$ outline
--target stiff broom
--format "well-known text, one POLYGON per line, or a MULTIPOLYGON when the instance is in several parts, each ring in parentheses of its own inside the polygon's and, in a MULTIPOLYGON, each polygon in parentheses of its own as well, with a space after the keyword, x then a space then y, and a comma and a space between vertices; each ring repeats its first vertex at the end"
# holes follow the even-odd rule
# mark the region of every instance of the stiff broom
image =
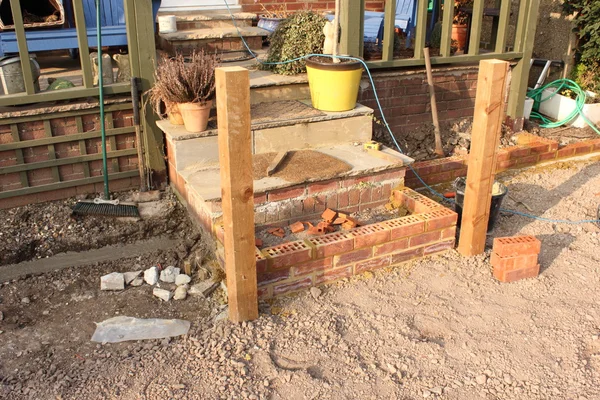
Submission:
MULTIPOLYGON (((73 208, 73 214, 78 216, 89 215, 93 215, 117 217, 140 217, 137 205, 133 203, 122 203, 118 200, 110 200, 107 158, 105 116, 103 85, 102 43, 101 6, 101 0, 96 0, 97 46, 98 49, 97 53, 99 97, 101 136, 103 169, 104 193, 104 198, 97 198, 93 200, 86 200, 78 201, 73 208)), ((143 160, 138 161, 143 163, 143 160)))

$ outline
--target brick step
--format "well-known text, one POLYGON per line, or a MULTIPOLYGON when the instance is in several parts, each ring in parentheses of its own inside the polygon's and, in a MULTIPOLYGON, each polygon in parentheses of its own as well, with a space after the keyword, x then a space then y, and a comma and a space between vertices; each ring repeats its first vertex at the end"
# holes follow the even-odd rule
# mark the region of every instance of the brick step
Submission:
POLYGON ((229 13, 222 14, 218 13, 213 14, 203 13, 193 13, 189 15, 176 15, 176 21, 178 30, 200 29, 215 28, 231 28, 237 26, 241 28, 244 27, 252 27, 253 21, 257 18, 256 14, 250 13, 234 13, 235 25, 234 24, 229 13))
POLYGON ((163 33, 159 34, 160 40, 160 45, 162 49, 171 53, 180 52, 188 54, 195 49, 205 49, 211 51, 244 51, 245 47, 241 38, 240 34, 244 37, 245 41, 252 50, 258 50, 262 49, 263 38, 269 35, 268 31, 261 28, 249 26, 242 26, 238 28, 227 27, 191 29, 179 30, 173 33, 163 33))
MULTIPOLYGON (((370 141, 372 137, 372 120, 373 110, 360 104, 353 110, 345 112, 322 112, 312 109, 308 100, 300 101, 293 100, 259 103, 252 106, 252 127, 253 153, 256 154, 348 144, 370 141)), ((183 171, 189 168, 207 168, 218 165, 217 129, 212 129, 196 134, 190 134, 184 127, 170 124, 168 120, 163 120, 156 123, 166 136, 170 166, 177 171, 183 171)))

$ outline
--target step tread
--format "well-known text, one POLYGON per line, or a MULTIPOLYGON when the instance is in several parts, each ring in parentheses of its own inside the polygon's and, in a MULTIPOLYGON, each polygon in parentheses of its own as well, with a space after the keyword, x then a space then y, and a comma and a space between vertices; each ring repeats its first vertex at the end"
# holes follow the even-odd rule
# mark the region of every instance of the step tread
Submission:
MULTIPOLYGON (((310 100, 297 101, 293 100, 287 100, 285 101, 280 101, 260 103, 252 106, 253 113, 252 120, 252 129, 257 130, 315 122, 334 120, 369 115, 373 115, 374 110, 358 103, 353 110, 342 112, 321 112, 310 107, 310 100), (296 118, 292 115, 298 115, 296 118), (309 112, 313 110, 316 112, 309 112)), ((215 136, 219 133, 217 129, 213 129, 198 133, 193 133, 187 132, 183 126, 173 125, 167 120, 159 120, 157 123, 158 127, 165 133, 169 140, 174 141, 186 140, 204 137, 215 136)))
POLYGON ((204 28, 180 30, 172 33, 161 33, 160 37, 168 41, 202 40, 207 39, 236 38, 241 35, 245 37, 267 36, 271 33, 263 28, 245 26, 240 28, 232 27, 226 27, 204 28))
MULTIPOLYGON (((338 176, 337 178, 357 176, 394 169, 412 164, 414 160, 409 157, 388 148, 383 149, 388 158, 379 158, 363 151, 362 146, 356 146, 348 144, 311 149, 343 160, 352 166, 351 170, 338 176)), ((179 173, 188 186, 188 190, 194 190, 203 201, 217 201, 221 199, 220 168, 215 165, 201 167, 197 166, 187 168, 179 173)), ((254 181, 254 193, 261 193, 307 183, 321 181, 319 179, 302 182, 290 182, 277 177, 268 177, 254 181)))
MULTIPOLYGON (((176 15, 176 22, 192 22, 222 20, 231 20, 231 15, 228 13, 216 13, 214 14, 203 14, 181 15, 176 15)), ((256 14, 250 13, 240 12, 242 13, 233 13, 234 20, 253 20, 257 18, 256 14)))

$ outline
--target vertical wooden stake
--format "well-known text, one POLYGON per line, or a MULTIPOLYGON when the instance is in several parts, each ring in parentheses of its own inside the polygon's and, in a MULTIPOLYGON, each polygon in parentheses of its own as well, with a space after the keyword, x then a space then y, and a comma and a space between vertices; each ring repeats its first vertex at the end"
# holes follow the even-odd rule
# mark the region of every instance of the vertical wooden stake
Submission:
POLYGON ((506 95, 506 86, 509 63, 504 61, 496 60, 485 60, 480 62, 476 97, 471 146, 468 163, 468 170, 458 250, 463 256, 473 256, 484 252, 491 200, 496 168, 496 155, 500 140, 506 95))
POLYGON ((257 284, 255 244, 254 207, 252 160, 251 144, 250 87, 248 70, 240 67, 225 67, 216 69, 216 84, 219 152, 224 230, 225 263, 229 301, 229 318, 233 323, 256 319, 258 315, 257 284))

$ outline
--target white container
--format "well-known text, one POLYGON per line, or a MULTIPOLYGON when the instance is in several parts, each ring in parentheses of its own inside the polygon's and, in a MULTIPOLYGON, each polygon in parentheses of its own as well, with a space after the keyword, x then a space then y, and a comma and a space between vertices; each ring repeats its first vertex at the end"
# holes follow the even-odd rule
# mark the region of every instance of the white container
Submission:
POLYGON ((524 117, 525 119, 529 119, 534 105, 534 99, 527 97, 526 96, 524 107, 524 117))
MULTIPOLYGON (((541 103, 539 111, 542 114, 558 121, 567 118, 576 108, 576 101, 560 94, 556 94, 551 98, 541 103)), ((592 123, 596 124, 600 123, 600 103, 594 104, 585 104, 583 108, 583 113, 592 123)), ((567 124, 577 128, 583 128, 589 126, 580 115, 567 124)), ((547 89, 543 91, 541 99, 547 98, 557 90, 553 88, 554 89, 547 89)), ((592 97, 596 97, 596 94, 591 92, 587 92, 588 96, 592 97)))
POLYGON ((172 33, 177 32, 176 17, 175 15, 166 15, 158 17, 159 33, 172 33))

